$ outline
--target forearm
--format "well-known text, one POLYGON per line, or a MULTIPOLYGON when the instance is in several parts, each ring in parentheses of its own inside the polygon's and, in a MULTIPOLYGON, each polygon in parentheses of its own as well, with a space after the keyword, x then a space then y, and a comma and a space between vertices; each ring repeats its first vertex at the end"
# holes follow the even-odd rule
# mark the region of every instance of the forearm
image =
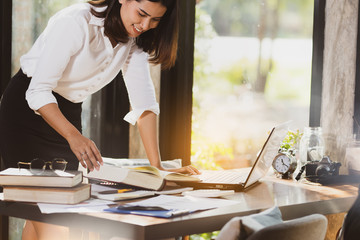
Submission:
POLYGON ((140 134, 146 153, 151 165, 156 167, 160 169, 162 169, 160 157, 158 141, 157 132, 157 117, 155 113, 149 111, 145 111, 142 115, 137 121, 140 134))
POLYGON ((49 125, 62 136, 67 140, 73 136, 77 135, 81 135, 81 134, 65 117, 61 112, 57 104, 53 103, 50 103, 40 108, 38 111, 40 114, 49 125))
POLYGON ((83 167, 85 168, 87 167, 91 172, 94 168, 99 169, 103 162, 101 155, 94 142, 89 139, 85 137, 77 130, 75 126, 68 121, 55 103, 51 103, 41 107, 38 111, 45 121, 56 131, 67 140, 72 151, 75 155, 83 167))

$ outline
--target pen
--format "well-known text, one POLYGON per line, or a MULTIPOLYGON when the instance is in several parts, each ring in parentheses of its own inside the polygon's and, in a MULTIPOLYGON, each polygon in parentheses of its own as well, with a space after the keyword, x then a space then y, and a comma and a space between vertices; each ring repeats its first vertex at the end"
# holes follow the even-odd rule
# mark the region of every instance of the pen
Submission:
POLYGON ((121 205, 123 206, 118 206, 117 208, 122 210, 137 211, 168 211, 170 210, 161 207, 155 206, 145 206, 133 205, 127 206, 121 205))
POLYGON ((99 194, 109 194, 122 193, 134 191, 133 189, 120 189, 116 190, 112 190, 100 191, 99 194))

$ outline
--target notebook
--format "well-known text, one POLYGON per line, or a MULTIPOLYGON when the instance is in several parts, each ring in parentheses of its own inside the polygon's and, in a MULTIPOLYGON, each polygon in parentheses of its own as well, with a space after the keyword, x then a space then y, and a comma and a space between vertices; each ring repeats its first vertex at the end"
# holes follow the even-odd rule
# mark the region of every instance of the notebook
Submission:
POLYGON ((252 167, 232 170, 202 170, 200 175, 192 175, 202 180, 199 182, 188 182, 178 183, 179 185, 191 187, 198 189, 220 189, 242 191, 253 185, 266 175, 272 164, 274 157, 278 154, 278 150, 288 131, 289 121, 273 128, 269 134, 252 167))

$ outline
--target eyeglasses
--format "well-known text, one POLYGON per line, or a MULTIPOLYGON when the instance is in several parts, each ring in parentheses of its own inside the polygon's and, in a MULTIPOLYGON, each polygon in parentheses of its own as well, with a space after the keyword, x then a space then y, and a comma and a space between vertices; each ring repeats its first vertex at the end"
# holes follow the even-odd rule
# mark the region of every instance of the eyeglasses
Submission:
POLYGON ((49 164, 49 169, 54 171, 56 170, 65 171, 67 163, 68 163, 65 159, 61 158, 55 158, 51 161, 43 161, 45 160, 39 158, 35 158, 30 162, 18 162, 18 167, 19 169, 23 167, 20 166, 28 166, 31 173, 35 174, 39 174, 43 173, 46 169, 49 164))

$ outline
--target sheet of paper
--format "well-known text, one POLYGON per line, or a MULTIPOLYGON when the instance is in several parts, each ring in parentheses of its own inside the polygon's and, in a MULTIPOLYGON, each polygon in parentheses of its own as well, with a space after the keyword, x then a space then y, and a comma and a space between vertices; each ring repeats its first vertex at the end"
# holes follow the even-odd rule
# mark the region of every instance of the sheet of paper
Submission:
POLYGON ((202 198, 187 196, 179 196, 163 195, 159 195, 161 196, 154 197, 144 200, 130 203, 126 204, 127 206, 131 205, 136 206, 160 206, 163 208, 171 210, 182 210, 193 211, 204 210, 221 207, 240 204, 239 202, 230 200, 222 199, 206 198, 202 198))
POLYGON ((133 199, 148 196, 166 194, 178 194, 183 192, 192 190, 193 188, 189 187, 183 188, 177 188, 169 190, 158 191, 142 190, 135 191, 122 193, 106 194, 100 194, 99 192, 110 190, 116 190, 116 188, 112 188, 107 186, 103 186, 98 184, 92 184, 91 189, 91 195, 96 198, 101 199, 112 201, 116 201, 129 199, 133 199))
POLYGON ((74 212, 78 213, 91 212, 101 212, 105 209, 109 208, 109 205, 113 204, 113 202, 104 200, 96 199, 92 198, 88 200, 81 203, 72 205, 64 204, 55 204, 39 203, 37 204, 41 212, 42 213, 46 214, 55 213, 69 213, 74 212))
MULTIPOLYGON (((120 167, 131 167, 142 166, 146 166, 150 165, 149 160, 147 159, 137 159, 117 158, 113 158, 103 157, 103 160, 105 164, 112 165, 120 167)), ((179 168, 182 166, 181 159, 173 159, 175 160, 170 160, 162 161, 162 164, 164 168, 179 168)))
POLYGON ((196 190, 190 191, 185 191, 181 194, 185 196, 202 197, 222 197, 230 195, 232 195, 236 192, 233 190, 229 190, 211 189, 200 189, 196 190))
POLYGON ((185 187, 183 188, 176 188, 169 190, 156 191, 155 193, 159 195, 166 195, 177 194, 182 193, 186 191, 190 191, 194 189, 191 187, 185 187))

